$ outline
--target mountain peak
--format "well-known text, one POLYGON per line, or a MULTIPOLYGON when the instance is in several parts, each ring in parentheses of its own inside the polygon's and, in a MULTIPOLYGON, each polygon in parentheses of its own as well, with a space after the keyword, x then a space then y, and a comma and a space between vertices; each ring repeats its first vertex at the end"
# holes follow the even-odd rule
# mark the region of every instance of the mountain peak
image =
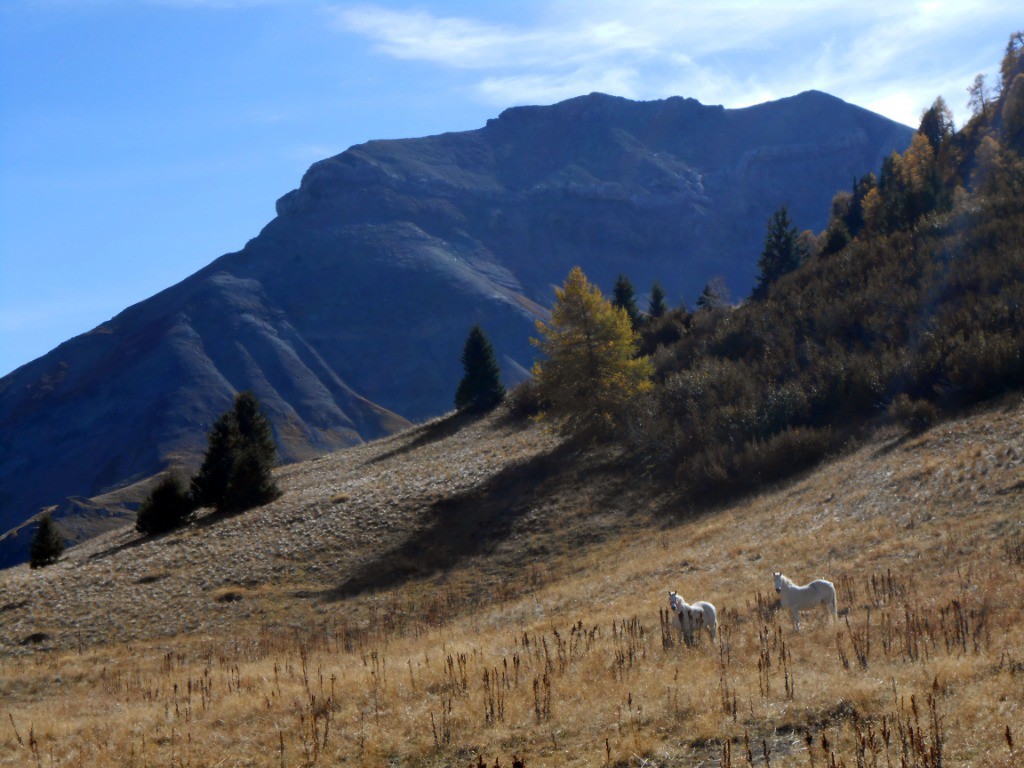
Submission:
POLYGON ((909 143, 912 130, 817 91, 751 108, 733 111, 681 97, 642 102, 596 92, 551 105, 512 107, 477 130, 412 139, 368 142, 311 165, 298 188, 280 198, 277 216, 239 252, 223 256, 191 277, 122 313, 99 333, 81 335, 0 380, 0 488, 0 533, 69 496, 89 497, 142 480, 170 466, 190 469, 201 456, 207 431, 238 390, 253 390, 269 413, 281 454, 288 462, 377 437, 450 409, 460 374, 459 355, 469 329, 479 324, 489 336, 509 386, 527 377, 535 353, 528 340, 571 266, 580 265, 594 283, 609 291, 619 273, 627 274, 641 292, 658 280, 672 303, 692 302, 713 276, 723 276, 735 296, 746 295, 753 282, 766 219, 784 202, 800 228, 823 229, 833 194, 909 143))

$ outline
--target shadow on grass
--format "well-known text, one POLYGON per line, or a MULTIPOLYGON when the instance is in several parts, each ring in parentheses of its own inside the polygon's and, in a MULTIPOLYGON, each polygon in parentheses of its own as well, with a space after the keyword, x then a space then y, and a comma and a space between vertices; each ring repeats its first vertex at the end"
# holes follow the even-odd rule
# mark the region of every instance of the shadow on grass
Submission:
POLYGON ((470 492, 436 502, 429 510, 425 526, 393 550, 358 571, 338 586, 320 593, 321 598, 330 601, 340 600, 369 591, 393 587, 413 578, 422 578, 451 569, 464 560, 487 552, 510 535, 515 521, 534 506, 543 492, 542 486, 568 464, 573 448, 562 445, 552 451, 505 468, 485 485, 470 492))
POLYGON ((89 555, 87 560, 100 560, 117 554, 125 551, 129 551, 143 544, 167 535, 168 534, 161 534, 157 536, 144 536, 140 534, 136 537, 121 543, 96 552, 89 555))
POLYGON ((418 433, 410 442, 372 458, 368 463, 373 464, 380 463, 394 457, 406 454, 431 443, 442 440, 455 434, 462 429, 486 416, 487 412, 463 412, 459 411, 413 430, 418 433))
MULTIPOLYGON (((99 560, 129 550, 146 543, 163 540, 187 530, 200 530, 217 525, 227 519, 241 515, 258 508, 263 505, 257 505, 247 509, 218 511, 206 508, 206 514, 198 514, 194 512, 182 525, 169 530, 151 534, 137 534, 135 538, 125 541, 89 555, 88 560, 99 560)), ((163 542, 166 547, 180 543, 180 539, 163 542)), ((264 503, 270 503, 271 499, 264 503)))

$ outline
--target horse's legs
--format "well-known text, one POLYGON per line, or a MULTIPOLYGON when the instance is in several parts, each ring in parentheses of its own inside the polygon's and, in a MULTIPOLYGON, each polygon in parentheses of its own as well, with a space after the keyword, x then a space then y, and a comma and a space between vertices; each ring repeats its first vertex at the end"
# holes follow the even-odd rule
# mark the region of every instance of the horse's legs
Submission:
POLYGON ((794 631, 799 632, 799 609, 794 606, 791 610, 791 614, 794 631))
POLYGON ((834 598, 827 598, 822 601, 821 606, 827 616, 829 623, 833 623, 837 622, 837 612, 834 598))
POLYGON ((677 636, 680 643, 684 644, 688 647, 692 645, 692 628, 688 609, 685 608, 681 611, 676 613, 676 617, 678 622, 678 629, 677 636))

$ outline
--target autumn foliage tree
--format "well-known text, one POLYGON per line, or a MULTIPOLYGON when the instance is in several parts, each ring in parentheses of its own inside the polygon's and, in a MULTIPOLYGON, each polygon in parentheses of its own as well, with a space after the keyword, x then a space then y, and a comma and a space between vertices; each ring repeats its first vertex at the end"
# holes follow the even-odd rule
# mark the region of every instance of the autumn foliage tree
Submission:
POLYGON ((549 322, 538 321, 537 328, 540 338, 531 340, 545 358, 534 365, 533 372, 540 400, 548 405, 543 416, 556 423, 563 434, 584 438, 613 436, 624 424, 630 401, 650 387, 651 365, 648 358, 637 358, 637 340, 628 313, 623 309, 612 305, 577 266, 570 273, 563 286, 556 290, 556 302, 549 322))
POLYGON ((922 116, 922 127, 905 151, 887 156, 877 174, 865 174, 833 199, 828 227, 820 239, 823 247, 780 281, 775 243, 800 242, 792 226, 776 218, 770 223, 762 271, 763 298, 696 318, 672 346, 655 354, 657 387, 645 424, 657 427, 639 432, 649 459, 663 463, 685 495, 703 501, 755 487, 817 463, 877 423, 897 423, 915 432, 962 408, 1024 386, 1024 254, 1024 157, 1017 147, 1024 120, 1024 33, 1010 38, 1001 87, 991 98, 979 89, 976 114, 955 132, 948 109, 940 99, 922 116))

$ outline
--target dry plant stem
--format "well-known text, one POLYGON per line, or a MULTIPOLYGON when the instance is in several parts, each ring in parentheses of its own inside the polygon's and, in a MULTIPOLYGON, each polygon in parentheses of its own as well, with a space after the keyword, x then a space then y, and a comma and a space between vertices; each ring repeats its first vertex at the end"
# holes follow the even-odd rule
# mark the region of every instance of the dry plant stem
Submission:
POLYGON ((482 421, 445 440, 394 439, 282 472, 285 497, 254 516, 174 534, 153 545, 110 539, 39 576, 15 570, 0 581, 0 717, 0 766, 270 766, 485 765, 562 766, 566 765, 977 766, 1008 768, 1024 761, 1024 564, 1019 556, 1024 413, 1017 403, 918 435, 871 445, 794 483, 707 515, 666 524, 658 504, 637 490, 620 499, 592 478, 584 498, 579 477, 550 481, 503 538, 437 572, 413 573, 409 580, 350 595, 336 585, 417 534, 455 496, 486 503, 479 489, 497 478, 511 455, 524 463, 556 447, 544 433, 482 421), (775 610, 770 574, 781 567, 804 579, 827 577, 838 587, 840 622, 808 614, 794 633, 787 614, 775 610), (719 609, 719 638, 713 644, 705 633, 688 648, 666 629, 667 590, 709 597, 719 609), (300 541, 316 529, 324 536, 307 562, 300 541), (386 510, 404 492, 406 519, 386 510), (186 612, 161 623, 152 618, 163 610, 186 612), (37 632, 48 637, 36 644, 19 644, 37 632))

